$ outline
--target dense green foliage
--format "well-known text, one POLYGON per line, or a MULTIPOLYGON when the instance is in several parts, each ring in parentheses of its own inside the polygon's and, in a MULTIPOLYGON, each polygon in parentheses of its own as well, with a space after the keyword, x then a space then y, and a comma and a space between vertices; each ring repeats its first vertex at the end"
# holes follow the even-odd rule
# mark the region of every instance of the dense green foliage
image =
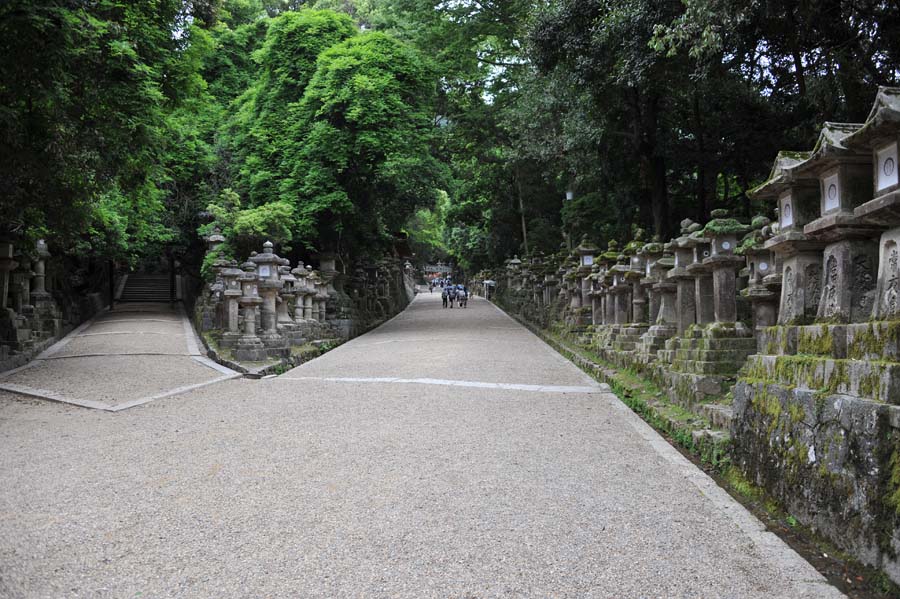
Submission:
POLYGON ((878 85, 897 84, 900 61, 900 12, 893 3, 877 0, 772 2, 611 0, 155 0, 151 2, 52 0, 40 3, 13 0, 0 6, 0 203, 6 235, 47 238, 63 250, 135 261, 170 247, 187 259, 202 252, 201 235, 218 226, 228 238, 226 249, 242 257, 268 237, 294 257, 337 250, 345 260, 386 251, 399 231, 407 231, 420 260, 451 259, 470 270, 497 263, 512 253, 552 252, 587 233, 597 243, 627 238, 637 226, 668 236, 682 217, 706 220, 713 209, 725 207, 744 217, 772 207, 751 205, 744 193, 764 176, 777 150, 810 148, 824 120, 863 120, 878 85))

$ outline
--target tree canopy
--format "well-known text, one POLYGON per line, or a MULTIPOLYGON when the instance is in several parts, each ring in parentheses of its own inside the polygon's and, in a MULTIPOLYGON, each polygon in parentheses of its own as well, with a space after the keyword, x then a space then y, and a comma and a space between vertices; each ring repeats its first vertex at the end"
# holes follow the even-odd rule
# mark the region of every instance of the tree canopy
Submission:
POLYGON ((0 6, 0 205, 5 236, 44 237, 66 251, 135 261, 169 247, 186 256, 202 254, 202 235, 217 226, 227 235, 226 250, 242 255, 268 238, 296 256, 333 250, 350 259, 384 251, 398 232, 407 230, 421 259, 450 258, 469 270, 494 264, 515 253, 552 252, 586 234, 597 243, 629 237, 636 226, 667 236, 680 218, 705 219, 713 208, 727 207, 746 217, 771 207, 751 205, 744 192, 763 178, 777 150, 810 148, 821 122, 863 120, 878 85, 897 84, 900 73, 900 12, 892 2, 872 0, 849 3, 832 0, 781 2, 602 0, 157 0, 150 2, 55 0, 40 3, 12 0, 0 6))

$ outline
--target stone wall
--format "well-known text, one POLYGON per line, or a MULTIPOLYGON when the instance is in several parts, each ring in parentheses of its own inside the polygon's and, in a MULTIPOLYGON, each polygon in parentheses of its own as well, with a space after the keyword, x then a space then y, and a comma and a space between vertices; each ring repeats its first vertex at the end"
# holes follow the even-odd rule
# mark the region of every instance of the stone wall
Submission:
MULTIPOLYGON (((411 266, 395 256, 357 266, 348 274, 337 271, 333 255, 322 255, 318 270, 301 262, 292 267, 289 261, 276 255, 272 244, 266 241, 260 253, 253 252, 243 264, 219 258, 213 261, 213 279, 204 286, 194 305, 195 322, 198 329, 213 346, 215 351, 230 361, 253 364, 279 360, 293 364, 292 357, 310 344, 335 343, 359 335, 399 313, 413 299, 415 291, 411 266)), ((210 253, 217 256, 224 238, 215 233, 208 240, 210 253)))
POLYGON ((604 252, 585 241, 569 253, 508 260, 501 271, 477 274, 476 293, 492 293, 505 308, 540 326, 563 332, 606 362, 638 371, 664 389, 672 402, 710 421, 725 422, 730 429, 732 461, 751 479, 774 495, 798 520, 827 536, 839 547, 900 582, 900 262, 900 192, 897 173, 900 136, 900 88, 882 88, 865 124, 826 124, 813 152, 779 152, 768 180, 748 194, 769 205, 774 221, 762 215, 747 223, 717 209, 705 225, 684 220, 678 238, 645 242, 640 234, 622 247, 612 240, 604 252))

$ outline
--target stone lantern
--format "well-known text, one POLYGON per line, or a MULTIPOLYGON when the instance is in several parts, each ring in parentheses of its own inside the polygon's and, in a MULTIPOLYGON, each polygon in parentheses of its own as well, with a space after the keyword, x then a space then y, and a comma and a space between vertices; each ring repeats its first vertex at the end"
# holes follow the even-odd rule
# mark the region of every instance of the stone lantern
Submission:
POLYGON ((710 255, 703 260, 703 265, 712 271, 713 289, 713 309, 715 323, 731 323, 739 326, 737 315, 737 305, 736 274, 746 261, 743 257, 735 253, 738 237, 744 235, 748 230, 747 226, 730 217, 727 210, 719 209, 712 211, 713 219, 705 227, 702 234, 710 240, 710 255))
POLYGON ((31 267, 31 258, 26 254, 20 253, 16 255, 18 262, 18 266, 12 273, 12 285, 13 309, 20 314, 30 315, 34 308, 31 304, 30 293, 31 295, 31 282, 35 274, 31 267))
POLYGON ((638 256, 642 259, 643 269, 639 282, 641 289, 641 293, 647 300, 648 311, 647 315, 649 324, 655 322, 658 312, 660 304, 660 295, 654 288, 659 281, 656 277, 657 273, 655 268, 656 262, 663 256, 663 245, 656 240, 643 245, 638 252, 638 256))
MULTIPOLYGON (((816 316, 819 322, 861 322, 870 318, 875 292, 878 246, 874 239, 884 229, 854 215, 854 209, 872 199, 872 156, 870 152, 846 147, 843 142, 846 137, 860 129, 861 125, 825 123, 814 151, 808 159, 790 169, 794 177, 816 177, 819 183, 820 209, 819 217, 804 226, 804 234, 826 244, 823 253, 821 291, 816 316)), ((790 283, 786 280, 784 284, 786 289, 790 283)))
POLYGON ((240 279, 243 271, 239 269, 236 261, 230 261, 220 274, 223 284, 223 295, 225 307, 225 330, 220 341, 220 345, 227 348, 234 347, 240 337, 239 324, 239 301, 243 294, 240 279))
POLYGON ((277 312, 277 326, 289 340, 293 341, 293 333, 296 329, 296 324, 291 315, 291 304, 295 303, 298 292, 297 285, 297 279, 292 272, 289 261, 283 258, 279 270, 279 274, 282 284, 282 288, 276 308, 277 312))
POLYGON ((709 239, 703 235, 703 230, 699 229, 688 236, 685 242, 686 247, 691 248, 691 261, 686 267, 688 273, 693 276, 695 289, 694 294, 696 311, 695 318, 696 324, 707 324, 715 321, 714 306, 714 286, 711 267, 703 262, 711 253, 709 239))
POLYGON ((31 294, 31 301, 37 311, 46 306, 48 302, 52 302, 50 294, 46 291, 46 261, 50 256, 45 240, 41 239, 36 242, 35 253, 37 257, 34 263, 34 276, 31 294))
POLYGON ((661 254, 656 254, 656 248, 652 248, 645 253, 649 256, 660 256, 648 261, 648 273, 647 280, 653 282, 650 293, 657 298, 657 309, 652 311, 651 325, 641 338, 638 354, 639 360, 644 363, 648 363, 658 357, 660 352, 665 346, 666 341, 678 334, 676 307, 677 284, 668 278, 668 273, 674 266, 675 262, 673 256, 675 248, 674 244, 668 243, 661 246, 661 254))
POLYGON ((8 305, 8 301, 10 272, 14 270, 18 265, 18 261, 14 260, 13 255, 13 243, 5 241, 0 241, 0 309, 5 309, 8 305))
POLYGON ((675 305, 678 333, 682 334, 692 325, 696 323, 696 288, 694 276, 686 269, 693 261, 693 248, 690 242, 690 235, 703 228, 689 219, 684 219, 681 223, 681 236, 671 242, 674 251, 673 266, 666 274, 667 280, 673 281, 676 286, 676 301, 675 305))
POLYGON ((259 336, 272 355, 282 355, 286 346, 284 337, 278 332, 277 323, 277 297, 282 287, 280 276, 281 259, 273 251, 273 244, 267 240, 263 245, 263 252, 251 257, 250 261, 256 264, 259 281, 259 292, 263 299, 261 318, 261 326, 262 330, 259 336))
POLYGON ((517 288, 520 268, 522 263, 518 256, 515 256, 514 258, 508 261, 506 266, 507 272, 507 291, 511 291, 516 288, 517 288))
POLYGON ((615 297, 612 292, 614 276, 612 270, 619 256, 618 242, 615 240, 610 240, 607 247, 607 251, 602 254, 599 261, 600 265, 599 281, 601 284, 601 300, 603 315, 603 324, 609 326, 615 325, 615 297))
POLYGON ((596 261, 591 268, 591 273, 587 278, 590 282, 591 314, 592 323, 595 328, 603 325, 603 312, 601 288, 601 281, 602 277, 600 264, 596 261))
POLYGON ((777 322, 779 294, 773 287, 771 281, 767 284, 766 277, 771 275, 775 269, 773 252, 763 246, 770 236, 769 220, 765 217, 757 216, 752 223, 753 230, 742 241, 740 248, 745 260, 748 279, 748 286, 740 292, 751 303, 753 316, 753 329, 757 330, 774 326, 777 322))
POLYGON ((207 245, 207 253, 213 254, 218 253, 221 245, 226 241, 219 228, 215 227, 210 235, 205 238, 207 245))
POLYGON ((319 301, 319 322, 324 323, 327 317, 327 302, 329 295, 328 290, 329 284, 327 280, 323 278, 322 279, 321 272, 317 284, 317 298, 319 301))
POLYGON ((612 285, 609 293, 613 296, 614 310, 614 324, 620 327, 628 324, 631 320, 631 284, 626 280, 626 275, 630 270, 630 259, 624 252, 619 255, 615 264, 609 269, 612 276, 612 285))
POLYGON ((308 282, 309 272, 301 260, 291 272, 295 278, 295 297, 294 320, 297 323, 311 320, 311 299, 307 302, 311 295, 308 282))
POLYGON ((589 294, 591 290, 591 282, 589 277, 592 272, 595 257, 598 252, 597 248, 592 244, 588 240, 586 235, 575 250, 579 262, 577 272, 579 287, 581 298, 581 306, 586 306, 590 304, 589 294))
POLYGON ((263 300, 258 293, 257 265, 249 260, 242 265, 243 272, 238 276, 242 293, 238 301, 243 311, 243 333, 237 340, 234 353, 235 357, 238 361, 263 361, 267 359, 267 354, 265 346, 256 333, 256 323, 257 311, 263 300))
POLYGON ((820 293, 821 271, 823 242, 812 238, 804 233, 804 227, 818 216, 819 194, 819 181, 810 175, 802 176, 794 172, 793 168, 809 158, 810 153, 798 152, 779 152, 767 181, 747 194, 753 199, 776 202, 778 206, 778 232, 763 243, 763 249, 772 252, 774 261, 781 262, 781 268, 765 275, 762 282, 770 291, 780 287, 780 297, 777 324, 802 324, 814 320, 817 311, 820 293))
POLYGON ((648 322, 648 300, 645 293, 646 288, 641 285, 641 280, 646 274, 646 265, 645 256, 641 251, 645 244, 643 237, 643 230, 639 229, 635 235, 635 239, 625 246, 624 252, 628 259, 628 269, 624 274, 626 280, 631 286, 631 324, 646 327, 648 322))
POLYGON ((310 300, 311 304, 311 320, 319 322, 324 322, 325 308, 323 304, 327 296, 323 291, 324 284, 318 271, 312 270, 307 280, 311 290, 310 300))
POLYGON ((874 197, 854 209, 854 217, 883 230, 879 244, 879 263, 876 288, 871 317, 878 322, 900 318, 900 181, 898 177, 898 149, 900 139, 900 88, 881 88, 866 123, 862 129, 845 140, 850 147, 864 151, 869 151, 872 156, 874 197))

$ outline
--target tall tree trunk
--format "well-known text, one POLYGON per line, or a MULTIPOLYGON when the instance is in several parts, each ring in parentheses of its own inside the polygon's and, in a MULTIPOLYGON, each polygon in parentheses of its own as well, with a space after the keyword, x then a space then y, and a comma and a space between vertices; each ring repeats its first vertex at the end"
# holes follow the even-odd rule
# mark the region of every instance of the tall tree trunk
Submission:
POLYGON ((628 96, 630 105, 633 112, 632 129, 635 154, 638 160, 638 204, 642 222, 652 224, 653 234, 665 240, 669 234, 667 180, 665 158, 659 153, 656 142, 656 133, 658 126, 659 96, 652 94, 648 97, 642 95, 638 88, 630 88, 628 96))
POLYGON ((517 165, 515 169, 515 177, 516 183, 518 204, 520 215, 523 240, 524 254, 529 255, 526 220, 523 199, 519 165, 517 165))

